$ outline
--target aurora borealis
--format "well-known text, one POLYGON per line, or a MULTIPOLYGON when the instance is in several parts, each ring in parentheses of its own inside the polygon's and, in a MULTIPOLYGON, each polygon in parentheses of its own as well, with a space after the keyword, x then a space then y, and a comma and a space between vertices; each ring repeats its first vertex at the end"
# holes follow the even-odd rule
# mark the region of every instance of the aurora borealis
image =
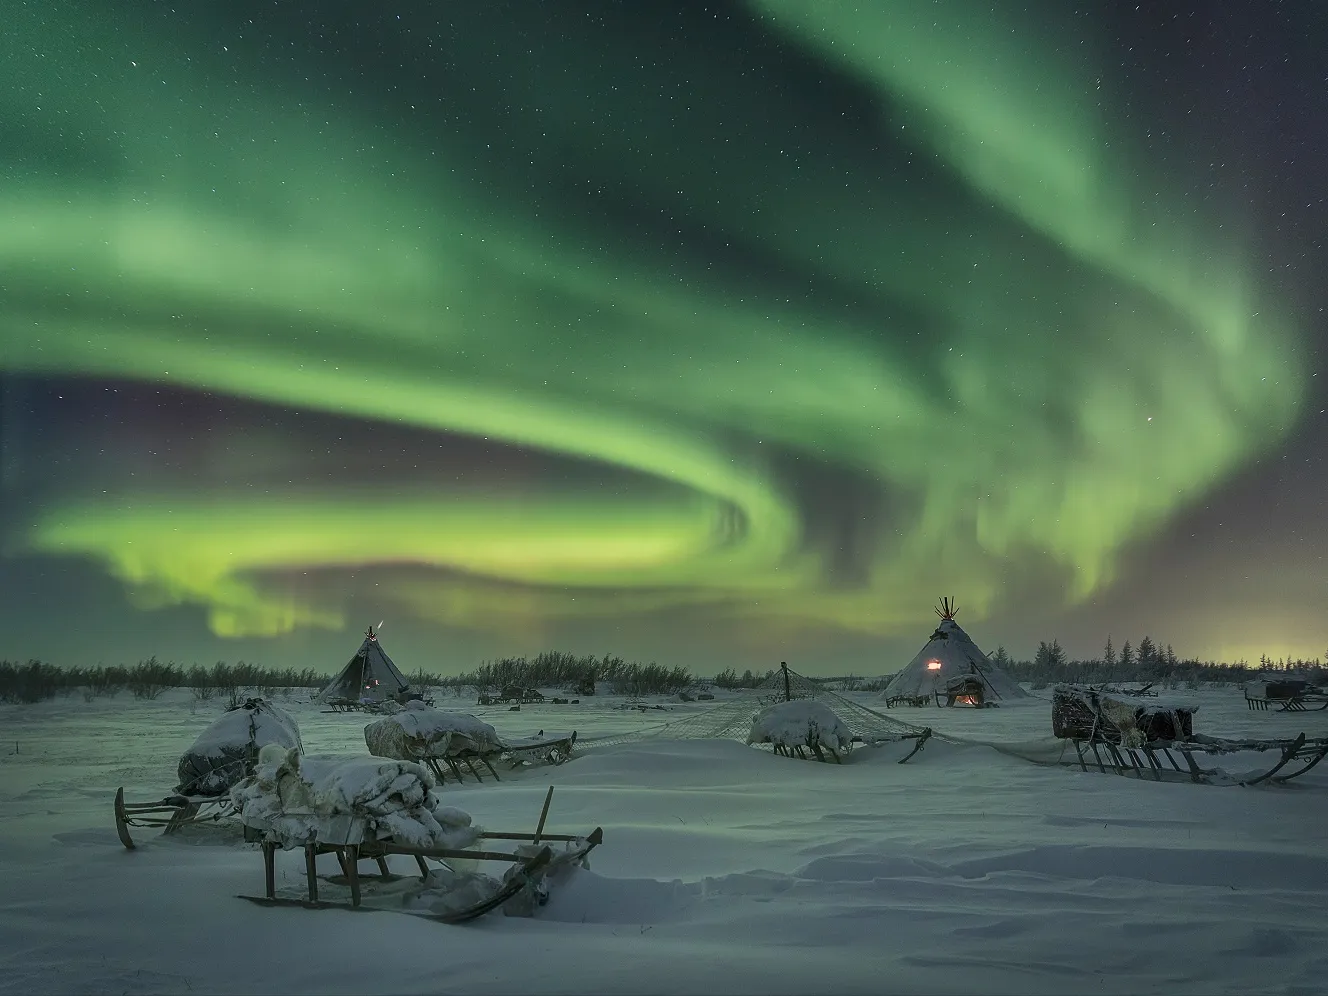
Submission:
MULTIPOLYGON (((127 598, 112 645, 134 655, 132 636, 172 622, 172 657, 235 642, 276 659, 286 647, 346 647, 368 617, 394 619, 444 668, 472 663, 437 646, 523 654, 553 642, 667 658, 669 632, 722 658, 762 660, 786 646, 860 662, 894 639, 917 644, 937 594, 954 595, 968 618, 1034 644, 1054 626, 1082 629, 1088 654, 1113 623, 1089 610, 1128 590, 1177 623, 1176 650, 1215 656, 1235 645, 1183 646, 1215 612, 1204 589, 1159 580, 1190 555, 1128 569, 1138 549, 1165 549, 1258 461, 1295 450, 1322 392, 1315 373, 1322 320, 1268 264, 1268 205, 1246 200, 1236 140, 1206 124, 1160 148, 1153 138, 1181 118, 1123 57, 1123 33, 1154 29, 1055 4, 1001 16, 963 3, 764 0, 694 7, 649 3, 347 5, 26 3, 0 0, 7 29, 0 41, 0 298, 5 586, 21 597, 47 571, 74 572, 73 601, 29 624, 11 599, 11 631, 34 633, 127 598), (1224 149, 1234 165, 1216 180, 1195 163, 1224 149)), ((1269 651, 1321 654, 1323 630, 1269 651)), ((1235 558, 1203 572, 1249 573, 1235 558)))

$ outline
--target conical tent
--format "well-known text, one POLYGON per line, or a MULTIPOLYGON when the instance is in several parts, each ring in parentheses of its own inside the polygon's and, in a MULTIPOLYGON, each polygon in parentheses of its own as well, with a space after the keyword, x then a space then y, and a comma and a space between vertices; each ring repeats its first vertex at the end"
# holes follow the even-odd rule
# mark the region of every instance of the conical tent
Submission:
POLYGON ((954 620, 955 606, 951 600, 942 598, 941 607, 937 611, 942 620, 927 643, 909 663, 889 683, 882 694, 883 698, 931 696, 971 677, 981 684, 987 702, 1028 698, 1027 693, 1011 678, 994 665, 954 620))
POLYGON ((342 700, 379 702, 390 699, 400 701, 407 697, 411 690, 408 682, 382 648, 373 629, 369 627, 360 648, 334 680, 320 692, 318 698, 322 701, 342 700))

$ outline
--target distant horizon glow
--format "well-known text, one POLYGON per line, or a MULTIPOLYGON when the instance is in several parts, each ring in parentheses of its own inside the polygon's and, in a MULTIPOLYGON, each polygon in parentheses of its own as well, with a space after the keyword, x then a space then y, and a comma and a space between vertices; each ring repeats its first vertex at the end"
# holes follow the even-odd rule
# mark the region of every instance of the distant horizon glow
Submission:
MULTIPOLYGON (((2 194, 0 377, 69 386, 82 405, 119 384, 165 392, 182 413, 155 444, 111 431, 104 446, 135 459, 89 458, 92 413, 15 450, 0 554, 29 564, 82 564, 119 585, 142 626, 172 609, 194 612, 210 641, 359 632, 367 619, 395 613, 427 632, 554 640, 570 628, 602 645, 644 626, 700 634, 720 648, 913 638, 939 594, 955 595, 972 625, 1030 601, 1069 612, 1113 591, 1125 555, 1156 536, 1293 431, 1307 391, 1306 335, 1222 210, 1170 192, 1178 178, 1139 146, 1144 127, 1117 108, 1092 26, 914 2, 868 12, 847 3, 752 0, 712 39, 665 36, 649 66, 634 64, 622 39, 651 37, 630 11, 566 19, 546 11, 401 9, 403 19, 316 32, 276 11, 118 17, 90 1, 44 10, 16 5, 0 53, 0 123, 13 126, 17 164, 2 194), (512 18, 547 40, 542 52, 507 51, 512 18), (388 453, 346 443, 341 427, 403 439, 388 453)), ((4 425, 5 440, 47 431, 19 420, 4 425)))

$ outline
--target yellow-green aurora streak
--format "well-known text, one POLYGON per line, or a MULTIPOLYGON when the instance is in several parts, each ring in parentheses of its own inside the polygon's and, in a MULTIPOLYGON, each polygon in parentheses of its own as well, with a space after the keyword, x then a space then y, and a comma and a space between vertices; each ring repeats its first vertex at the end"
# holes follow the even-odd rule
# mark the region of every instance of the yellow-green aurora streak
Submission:
MULTIPOLYGON (((0 119, 73 162, 19 176, 0 192, 0 369, 31 374, 116 376, 486 438, 633 470, 657 489, 477 502, 423 494, 73 495, 44 509, 17 547, 98 559, 146 604, 200 604, 218 634, 268 634, 343 623, 339 606, 265 585, 272 572, 409 563, 450 572, 399 597, 422 617, 499 627, 506 616, 635 611, 687 603, 782 625, 820 624, 880 632, 919 616, 919 591, 944 590, 978 611, 998 596, 1013 566, 1050 562, 1063 569, 1069 597, 1083 597, 1111 579, 1115 555, 1289 428, 1301 391, 1293 337, 1260 300, 1235 246, 1216 241, 1198 218, 1147 199, 1087 106, 1087 77, 1049 68, 1002 25, 965 15, 962 31, 944 28, 930 3, 851 4, 762 0, 752 6, 771 26, 909 114, 909 138, 968 204, 937 206, 807 152, 799 164, 696 140, 711 162, 704 175, 688 173, 684 125, 658 124, 658 156, 617 150, 652 200, 726 231, 742 230, 790 268, 829 272, 859 305, 851 308, 756 292, 700 265, 675 267, 641 244, 605 248, 595 224, 505 201, 472 179, 466 142, 389 135, 360 108, 329 105, 317 86, 244 65, 202 36, 108 27, 97 3, 45 11, 1 0, 9 28, 0 45, 0 119), (830 584, 824 552, 806 541, 805 513, 762 453, 773 447, 860 475, 906 500, 907 510, 880 528, 860 584, 830 584)), ((559 107, 555 92, 547 124, 569 146, 631 141, 559 107)), ((733 101, 760 99, 755 84, 700 66, 733 101)), ((568 72, 603 91, 592 64, 567 53, 568 72)))

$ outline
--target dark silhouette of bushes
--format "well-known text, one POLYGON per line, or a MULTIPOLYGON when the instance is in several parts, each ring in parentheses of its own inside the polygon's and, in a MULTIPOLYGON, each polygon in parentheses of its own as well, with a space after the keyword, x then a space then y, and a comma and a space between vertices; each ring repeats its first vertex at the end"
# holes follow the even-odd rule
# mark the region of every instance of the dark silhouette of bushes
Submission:
POLYGON ((194 665, 187 669, 173 662, 161 663, 153 656, 132 666, 60 667, 35 660, 23 665, 0 660, 0 702, 30 703, 54 698, 56 694, 82 689, 87 699, 103 696, 112 697, 127 688, 137 699, 156 700, 167 688, 190 687, 194 689, 196 698, 209 699, 216 695, 236 697, 243 688, 278 689, 300 687, 323 687, 331 678, 310 669, 268 668, 243 662, 233 665, 219 661, 209 669, 194 665))
POLYGON ((581 656, 559 651, 547 651, 532 658, 518 657, 483 663, 475 670, 452 677, 434 679, 437 684, 445 686, 474 686, 482 691, 502 689, 510 686, 560 688, 581 696, 594 695, 597 683, 606 683, 613 693, 630 695, 673 694, 690 686, 695 681, 686 668, 677 666, 671 668, 655 663, 626 662, 623 658, 606 655, 601 659, 593 655, 581 656))
POLYGON ((59 670, 53 666, 34 660, 29 660, 25 666, 6 661, 0 662, 0 702, 33 703, 53 698, 61 686, 59 670))
POLYGON ((718 687, 730 690, 756 688, 763 682, 768 680, 774 675, 774 669, 770 669, 762 674, 754 674, 750 669, 746 669, 740 676, 734 668, 730 667, 715 676, 713 683, 718 687))

